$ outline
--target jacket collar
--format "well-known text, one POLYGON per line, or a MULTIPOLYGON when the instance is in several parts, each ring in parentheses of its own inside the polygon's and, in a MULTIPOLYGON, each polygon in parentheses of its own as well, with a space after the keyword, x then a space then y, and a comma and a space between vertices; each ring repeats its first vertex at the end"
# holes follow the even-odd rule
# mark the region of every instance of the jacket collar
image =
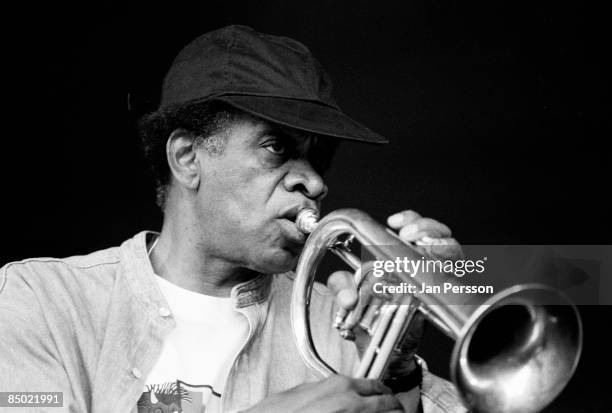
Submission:
MULTIPOLYGON (((147 246, 147 237, 160 235, 156 232, 148 231, 142 231, 126 241, 121 246, 121 254, 128 270, 126 275, 135 294, 146 307, 157 312, 160 307, 168 306, 156 283, 152 282, 155 274, 148 255, 147 246)), ((269 298, 271 287, 272 275, 261 274, 252 279, 234 286, 231 291, 231 297, 234 301, 235 308, 242 308, 261 303, 269 298)))

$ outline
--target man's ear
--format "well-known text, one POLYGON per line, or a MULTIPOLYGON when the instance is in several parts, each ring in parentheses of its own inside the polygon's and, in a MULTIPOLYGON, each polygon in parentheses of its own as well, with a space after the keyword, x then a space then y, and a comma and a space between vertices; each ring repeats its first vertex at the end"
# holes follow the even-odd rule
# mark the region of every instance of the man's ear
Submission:
POLYGON ((172 174, 179 184, 190 189, 195 189, 199 186, 200 180, 200 173, 199 162, 196 153, 196 149, 194 143, 193 134, 183 129, 176 129, 170 135, 166 145, 166 154, 169 167, 172 174))

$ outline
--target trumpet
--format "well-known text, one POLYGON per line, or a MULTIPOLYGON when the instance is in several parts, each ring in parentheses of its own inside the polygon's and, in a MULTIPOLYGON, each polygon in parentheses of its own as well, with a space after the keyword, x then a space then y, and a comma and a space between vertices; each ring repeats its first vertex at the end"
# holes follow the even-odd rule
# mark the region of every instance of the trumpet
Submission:
MULTIPOLYGON (((575 371, 580 356, 582 344, 582 324, 576 308, 562 292, 540 284, 523 284, 509 287, 491 296, 478 295, 461 304, 445 302, 444 294, 430 293, 405 294, 400 300, 396 297, 371 310, 348 313, 347 317, 356 317, 369 336, 369 342, 361 357, 357 377, 382 380, 392 356, 397 351, 417 312, 455 341, 450 366, 451 377, 466 408, 476 412, 539 412, 562 391, 575 371)), ((378 223, 365 213, 354 209, 336 210, 320 220, 317 210, 305 208, 297 215, 296 224, 301 233, 309 234, 297 266, 292 296, 291 317, 294 336, 300 356, 308 367, 325 377, 336 373, 317 353, 312 339, 309 320, 309 302, 317 267, 327 250, 331 250, 356 271, 356 284, 361 287, 369 272, 360 270, 362 261, 350 251, 350 244, 354 238, 378 260, 393 260, 398 251, 410 260, 419 260, 423 254, 403 241, 390 230, 378 223)), ((394 283, 406 283, 416 286, 415 291, 421 291, 420 285, 428 280, 431 274, 421 273, 412 276, 399 272, 390 274, 394 283)), ((448 276, 448 281, 458 286, 462 285, 459 278, 448 276)))

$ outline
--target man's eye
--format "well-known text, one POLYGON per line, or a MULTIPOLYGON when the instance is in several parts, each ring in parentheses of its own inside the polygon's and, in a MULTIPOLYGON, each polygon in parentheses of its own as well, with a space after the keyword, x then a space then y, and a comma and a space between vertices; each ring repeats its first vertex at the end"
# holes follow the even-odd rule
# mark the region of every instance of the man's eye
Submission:
POLYGON ((286 146, 281 142, 277 141, 273 141, 265 145, 264 148, 270 152, 276 155, 281 155, 285 154, 286 150, 286 146))

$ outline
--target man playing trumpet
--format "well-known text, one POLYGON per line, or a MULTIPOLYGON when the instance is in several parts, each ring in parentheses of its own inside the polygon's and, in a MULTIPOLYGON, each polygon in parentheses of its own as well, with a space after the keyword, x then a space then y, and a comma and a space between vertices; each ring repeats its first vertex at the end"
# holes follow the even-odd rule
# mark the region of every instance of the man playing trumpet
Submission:
MULTIPOLYGON (((159 204, 165 214, 161 233, 142 232, 115 248, 66 259, 34 259, 5 265, 0 272, 0 319, 3 326, 0 387, 5 391, 63 392, 63 411, 77 412, 222 411, 269 412, 373 412, 402 411, 447 412, 464 411, 451 384, 432 375, 413 358, 419 331, 409 335, 402 354, 388 368, 394 377, 382 382, 348 377, 358 360, 356 345, 339 337, 331 321, 338 308, 352 308, 356 297, 351 274, 342 271, 331 275, 327 288, 316 285, 311 304, 313 335, 322 355, 341 375, 322 380, 302 363, 292 339, 289 312, 293 271, 306 238, 295 226, 296 214, 305 207, 318 209, 328 190, 323 177, 339 141, 386 143, 385 139, 344 115, 333 100, 329 77, 304 45, 287 38, 262 34, 244 26, 231 26, 200 36, 180 52, 165 78, 160 108, 141 121, 141 136, 156 179, 159 204)), ((447 239, 446 256, 459 251, 447 226, 409 210, 390 216, 387 223, 406 242, 415 242, 427 237, 447 239)))

